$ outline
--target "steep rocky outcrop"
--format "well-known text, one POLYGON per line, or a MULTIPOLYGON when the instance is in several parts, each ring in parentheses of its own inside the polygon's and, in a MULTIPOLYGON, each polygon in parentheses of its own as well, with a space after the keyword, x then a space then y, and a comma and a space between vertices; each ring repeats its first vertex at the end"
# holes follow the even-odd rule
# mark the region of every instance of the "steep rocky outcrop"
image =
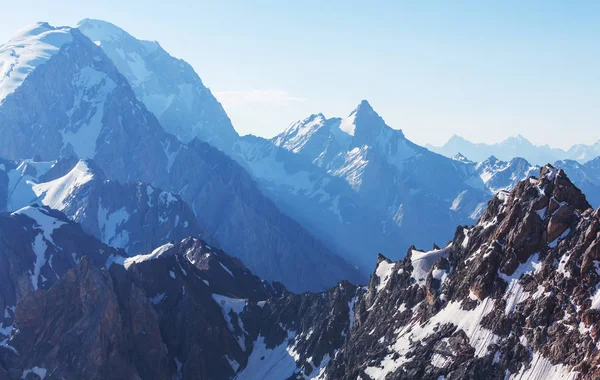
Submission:
POLYGON ((596 318, 596 289, 600 279, 594 263, 593 251, 598 239, 599 213, 589 207, 584 195, 570 182, 563 171, 547 166, 541 169, 540 179, 533 178, 520 182, 511 193, 502 192, 492 199, 476 226, 458 228, 454 239, 445 249, 426 252, 411 249, 404 261, 393 263, 381 257, 365 297, 358 302, 357 329, 352 331, 350 343, 342 348, 327 368, 328 378, 375 378, 425 379, 504 378, 511 375, 517 378, 593 378, 597 377, 596 318))
POLYGON ((112 267, 110 271, 93 266, 85 256, 78 266, 70 270, 48 290, 40 290, 27 294, 17 306, 15 312, 15 321, 9 342, 14 351, 14 355, 5 355, 4 361, 9 363, 7 372, 11 378, 19 378, 30 372, 36 373, 41 379, 82 378, 94 379, 109 378, 135 379, 140 378, 172 378, 176 372, 176 365, 169 360, 160 332, 156 312, 143 291, 128 280, 122 268, 112 267))
POLYGON ((26 207, 9 214, 0 214, 0 307, 1 313, 0 336, 4 339, 10 334, 12 321, 15 315, 15 307, 26 295, 39 289, 48 289, 71 268, 77 264, 83 256, 88 256, 88 261, 100 268, 125 253, 108 246, 83 232, 79 225, 68 220, 63 213, 44 207, 35 205, 26 207))

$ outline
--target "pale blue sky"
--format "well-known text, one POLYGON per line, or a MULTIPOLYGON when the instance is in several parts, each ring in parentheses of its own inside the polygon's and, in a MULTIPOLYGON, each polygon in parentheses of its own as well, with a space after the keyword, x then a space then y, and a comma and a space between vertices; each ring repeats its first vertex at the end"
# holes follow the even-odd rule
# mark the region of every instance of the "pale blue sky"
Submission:
POLYGON ((102 1, 66 0, 42 1, 22 0, 1 5, 0 41, 6 41, 15 30, 36 21, 47 21, 54 25, 74 25, 84 17, 103 19, 114 23, 138 38, 156 40, 173 55, 187 60, 222 102, 239 132, 272 137, 291 122, 317 112, 330 116, 345 116, 363 99, 367 99, 392 127, 402 129, 414 142, 439 144, 455 133, 476 141, 495 142, 518 132, 536 143, 562 147, 600 139, 600 2, 535 1, 472 2, 332 1, 192 1, 106 0, 102 1))

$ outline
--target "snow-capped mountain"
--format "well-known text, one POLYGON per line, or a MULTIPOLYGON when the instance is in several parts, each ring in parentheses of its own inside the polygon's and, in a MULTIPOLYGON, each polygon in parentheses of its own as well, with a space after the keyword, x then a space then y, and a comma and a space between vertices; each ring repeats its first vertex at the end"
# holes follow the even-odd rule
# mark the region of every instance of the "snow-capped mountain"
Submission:
MULTIPOLYGON (((495 194, 501 191, 510 191, 521 181, 535 175, 541 168, 531 164, 523 158, 515 158, 509 161, 502 161, 493 156, 487 159, 478 163, 470 162, 470 171, 481 178, 486 187, 495 194)), ((589 203, 595 208, 600 206, 600 157, 582 164, 573 160, 566 160, 556 161, 553 166, 564 170, 574 184, 584 192, 589 203)), ((459 160, 466 161, 464 157, 459 160)))
MULTIPOLYGON (((600 237, 600 216, 561 170, 546 165, 538 176, 519 182, 511 192, 501 192, 491 200, 477 225, 459 227, 449 245, 426 252, 412 247, 402 261, 394 262, 380 255, 368 286, 359 287, 343 282, 322 293, 293 294, 276 284, 270 286, 251 274, 241 263, 196 238, 161 246, 149 253, 128 258, 115 257, 106 266, 84 259, 49 288, 25 295, 14 310, 14 322, 7 340, 0 345, 0 369, 9 378, 21 378, 31 373, 45 378, 141 378, 221 378, 278 380, 283 379, 518 379, 591 379, 600 376, 596 343, 600 319, 600 277, 597 266, 600 237)), ((13 218, 7 220, 12 229, 23 231, 13 218)))
POLYGON ((526 160, 522 158, 515 158, 507 162, 499 160, 496 157, 492 156, 483 161, 474 165, 474 169, 480 177, 488 189, 494 194, 501 190, 509 191, 515 187, 517 183, 521 181, 537 174, 540 168, 531 164, 526 160))
MULTIPOLYGON (((245 260, 246 264, 266 279, 281 281, 292 290, 321 290, 343 279, 363 280, 355 268, 333 253, 296 222, 280 212, 276 205, 266 197, 244 169, 219 150, 196 138, 186 145, 164 130, 157 119, 137 97, 127 81, 100 47, 75 28, 54 28, 46 24, 37 24, 20 33, 0 49, 29 44, 26 52, 37 51, 54 33, 66 41, 50 54, 41 55, 38 63, 0 103, 0 156, 13 160, 37 156, 41 162, 75 155, 81 159, 92 158, 108 179, 126 183, 141 181, 178 195, 190 206, 204 231, 218 241, 230 253, 245 260)), ((10 54, 13 60, 20 62, 19 50, 13 49, 10 54)), ((6 76, 10 78, 13 72, 8 70, 6 76)))
POLYGON ((477 143, 473 143, 462 137, 454 135, 441 147, 426 144, 426 147, 432 151, 439 153, 448 157, 452 157, 459 153, 474 161, 485 161, 489 156, 494 156, 503 161, 508 161, 518 157, 524 158, 530 162, 537 165, 543 165, 560 160, 573 160, 583 163, 600 156, 600 140, 592 145, 578 144, 573 146, 566 151, 559 148, 552 148, 547 145, 537 146, 533 144, 524 137, 520 135, 511 136, 503 141, 495 144, 477 143))
POLYGON ((8 186, 10 190, 6 210, 13 211, 34 203, 38 203, 63 212, 73 221, 80 223, 85 232, 116 248, 121 248, 131 255, 142 253, 173 240, 180 240, 188 236, 198 236, 208 240, 212 240, 201 229, 194 214, 188 205, 178 196, 144 183, 124 184, 106 179, 102 171, 90 160, 63 159, 57 162, 45 162, 41 163, 30 160, 15 163, 4 161, 4 171, 9 179, 8 186))
MULTIPOLYGON (((456 223, 467 223, 474 211, 482 208, 490 193, 478 176, 468 170, 469 164, 449 159, 429 151, 409 141, 400 130, 394 130, 376 113, 367 101, 363 101, 347 118, 326 118, 321 114, 316 114, 293 124, 286 130, 271 140, 272 144, 309 162, 331 178, 329 183, 341 180, 355 195, 342 198, 351 201, 335 203, 335 208, 325 202, 320 213, 312 212, 316 207, 305 206, 312 202, 321 203, 332 199, 336 200, 342 186, 327 189, 323 185, 309 194, 319 194, 309 199, 291 201, 285 199, 285 195, 278 196, 280 207, 289 211, 297 220, 308 220, 309 225, 317 226, 340 246, 352 251, 353 240, 349 240, 346 225, 354 223, 352 218, 356 219, 357 230, 368 231, 369 240, 376 250, 400 259, 411 238, 422 246, 450 240, 456 223), (325 212, 336 215, 327 219, 329 227, 319 224, 325 212), (339 223, 340 229, 331 228, 339 223)), ((287 170, 287 176, 277 173, 284 179, 270 178, 269 166, 265 163, 257 169, 253 168, 252 159, 246 159, 253 176, 273 182, 284 183, 292 178, 299 179, 310 177, 298 175, 299 171, 287 170)), ((357 252, 353 256, 362 258, 362 263, 373 259, 373 255, 357 252)), ((273 149, 269 148, 253 155, 263 160, 273 149)), ((282 162, 289 162, 283 154, 279 154, 282 162)))
POLYGON ((136 95, 157 118, 167 132, 176 136, 185 144, 198 137, 223 151, 228 152, 238 135, 221 105, 204 85, 192 67, 184 61, 171 56, 156 42, 139 40, 111 23, 99 20, 84 19, 76 27, 102 49, 128 81, 136 95))
POLYGON ((593 144, 589 145, 581 144, 577 144, 571 147, 567 152, 565 159, 568 159, 577 161, 580 163, 585 163, 596 158, 600 156, 600 139, 593 144))

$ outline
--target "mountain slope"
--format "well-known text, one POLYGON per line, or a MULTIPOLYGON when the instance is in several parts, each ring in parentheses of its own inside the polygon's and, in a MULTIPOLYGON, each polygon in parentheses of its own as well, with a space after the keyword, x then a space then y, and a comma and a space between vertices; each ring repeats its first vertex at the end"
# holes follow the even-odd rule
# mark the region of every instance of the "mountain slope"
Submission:
POLYGON ((138 40, 113 24, 99 20, 84 19, 78 23, 77 28, 99 46, 129 82, 136 95, 157 118, 166 131, 178 137, 182 142, 187 143, 196 137, 228 153, 238 136, 221 105, 204 85, 191 66, 184 61, 171 56, 156 42, 138 40))
MULTIPOLYGON (((3 138, 0 142, 0 156, 10 159, 38 156, 42 160, 52 160, 62 157, 92 158, 109 179, 127 183, 142 181, 179 195, 193 210, 200 224, 208 234, 216 238, 228 252, 244 259, 248 266, 266 279, 282 281, 292 290, 321 290, 343 279, 362 282, 363 278, 353 267, 334 254, 298 224, 283 214, 261 191, 245 170, 223 153, 196 138, 186 145, 164 131, 154 115, 139 101, 127 81, 101 49, 76 29, 67 29, 72 41, 62 45, 57 52, 35 68, 0 104, 0 128, 3 138)), ((30 36, 38 33, 41 23, 28 28, 30 36)), ((23 42, 17 38, 11 44, 23 42)))
POLYGON ((9 188, 18 188, 9 193, 7 210, 12 211, 36 202, 63 212, 72 220, 80 224, 85 232, 94 236, 110 246, 123 249, 131 255, 142 253, 173 240, 179 240, 188 236, 200 236, 210 240, 201 229, 195 216, 187 204, 175 194, 157 189, 145 183, 122 184, 117 181, 107 180, 101 170, 90 160, 79 160, 64 159, 57 162, 38 163, 29 160, 13 163, 5 160, 5 172, 10 180, 9 188))
POLYGON ((322 293, 293 294, 280 287, 264 284, 240 263, 198 239, 186 239, 157 248, 149 254, 114 261, 107 271, 91 266, 86 259, 47 290, 30 293, 15 308, 15 326, 8 341, 20 355, 5 346, 0 348, 0 365, 11 378, 20 378, 24 372, 42 372, 53 378, 76 376, 102 379, 118 368, 125 378, 151 378, 159 373, 168 378, 222 378, 278 380, 283 379, 466 379, 589 379, 598 377, 599 352, 596 343, 600 326, 600 275, 597 268, 600 243, 600 212, 589 207, 584 195, 570 181, 562 170, 546 165, 538 177, 519 182, 511 192, 501 192, 491 200, 477 225, 458 227, 453 241, 443 248, 424 251, 411 247, 405 259, 396 263, 380 255, 368 286, 359 287, 343 282, 322 293), (90 352, 99 352, 99 360, 90 365, 90 352), (128 346, 123 342, 123 335, 130 337, 128 346), (130 315, 135 315, 137 323, 131 324, 130 315), (96 330, 93 323, 107 328, 96 330), (33 312, 41 307, 44 314, 33 312))
MULTIPOLYGON (((407 140, 401 131, 392 129, 373 109, 365 100, 346 118, 326 118, 319 113, 291 125, 287 130, 271 140, 273 144, 311 162, 332 178, 346 183, 355 194, 357 207, 347 202, 339 211, 341 223, 351 223, 356 210, 368 209, 362 227, 365 231, 375 231, 368 236, 377 236, 375 249, 398 259, 411 239, 416 239, 417 244, 426 245, 449 240, 456 223, 466 223, 490 195, 480 178, 470 171, 468 164, 446 158, 431 152, 407 140), (378 221, 370 224, 371 219, 378 221)), ((305 211, 311 208, 304 206, 293 209, 298 220, 308 220, 316 226, 323 217, 305 211)), ((338 232, 331 228, 327 230, 336 242, 348 241, 342 227, 338 232)), ((251 168, 251 172, 258 177, 266 177, 269 173, 263 174, 251 168)), ((373 256, 366 256, 363 251, 362 260, 372 262, 373 256)), ((336 191, 327 192, 330 198, 335 199, 336 191)))

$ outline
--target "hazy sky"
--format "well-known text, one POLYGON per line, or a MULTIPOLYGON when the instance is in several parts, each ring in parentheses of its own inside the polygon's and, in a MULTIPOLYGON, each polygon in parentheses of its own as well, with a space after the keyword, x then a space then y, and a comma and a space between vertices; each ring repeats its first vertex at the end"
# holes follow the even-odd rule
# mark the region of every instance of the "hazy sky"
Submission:
POLYGON ((15 30, 36 21, 47 21, 54 25, 74 25, 82 18, 99 18, 115 23, 138 38, 158 41, 170 53, 189 62, 222 103, 240 133, 272 136, 297 119, 319 112, 329 116, 346 116, 363 99, 367 99, 390 126, 401 129, 415 142, 440 144, 455 133, 476 141, 495 142, 518 132, 538 144, 567 147, 574 143, 597 141, 600 136, 600 2, 594 1, 411 2, 391 1, 200 1, 102 0, 1 1, 0 41, 8 40, 15 30))

